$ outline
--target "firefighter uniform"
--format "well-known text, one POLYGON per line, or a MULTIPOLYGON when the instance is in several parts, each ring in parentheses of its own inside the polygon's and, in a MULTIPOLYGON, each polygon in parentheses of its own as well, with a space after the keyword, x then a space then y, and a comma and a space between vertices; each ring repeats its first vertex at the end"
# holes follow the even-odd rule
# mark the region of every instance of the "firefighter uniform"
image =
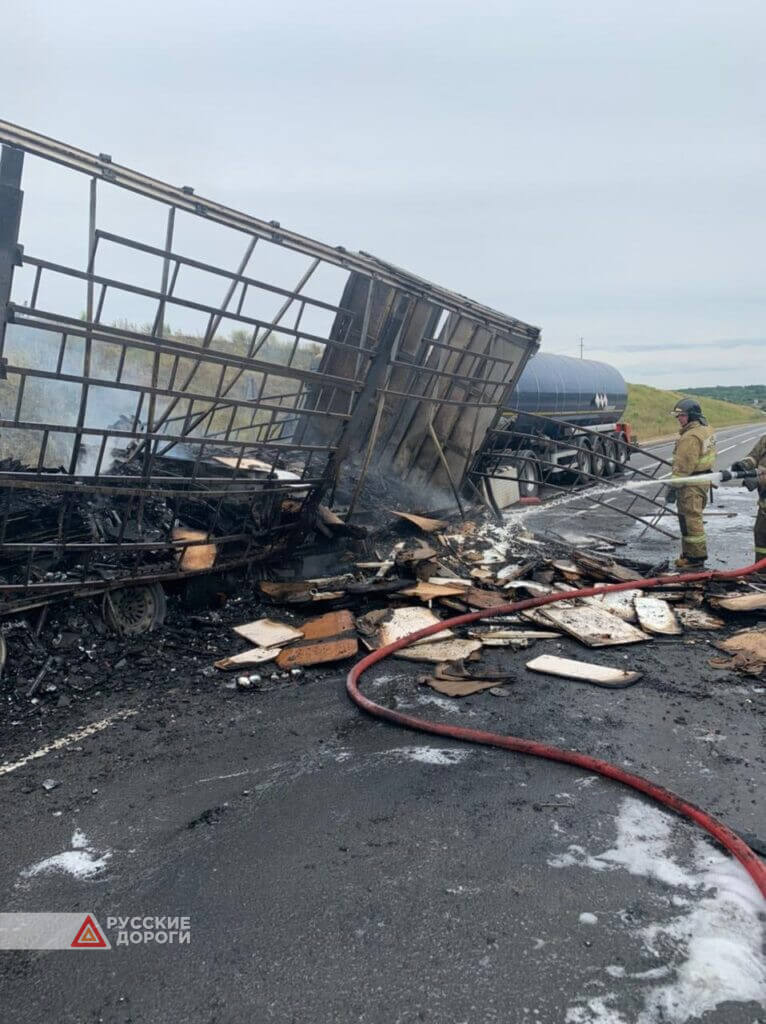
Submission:
MULTIPOLYGON (((671 477, 683 477, 712 472, 716 461, 716 445, 714 431, 710 426, 697 420, 690 420, 681 430, 674 452, 671 477)), ((709 483, 696 484, 678 487, 677 498, 678 514, 682 537, 682 554, 684 559, 703 562, 707 557, 707 549, 703 518, 703 511, 708 501, 709 483)))
MULTIPOLYGON (((758 511, 754 528, 755 557, 756 561, 766 558, 766 484, 759 484, 758 491, 758 511)), ((745 470, 760 469, 766 471, 766 434, 758 442, 746 458, 734 464, 738 469, 745 470)))

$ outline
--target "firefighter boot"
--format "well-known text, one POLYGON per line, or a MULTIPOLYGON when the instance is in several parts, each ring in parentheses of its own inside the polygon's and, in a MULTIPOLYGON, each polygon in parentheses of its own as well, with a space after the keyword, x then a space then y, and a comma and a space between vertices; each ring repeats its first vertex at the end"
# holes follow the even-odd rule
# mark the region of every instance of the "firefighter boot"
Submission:
POLYGON ((706 559, 702 558, 696 559, 681 555, 675 562, 675 566, 680 569, 692 571, 705 569, 706 559))

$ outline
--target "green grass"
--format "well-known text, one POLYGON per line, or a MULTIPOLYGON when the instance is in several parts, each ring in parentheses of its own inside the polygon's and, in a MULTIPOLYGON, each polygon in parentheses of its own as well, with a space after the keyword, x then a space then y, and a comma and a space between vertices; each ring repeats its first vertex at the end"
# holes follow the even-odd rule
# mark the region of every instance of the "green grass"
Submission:
MULTIPOLYGON (((641 442, 673 435, 677 432, 676 422, 671 412, 676 402, 685 396, 679 392, 662 390, 639 384, 628 384, 628 405, 623 419, 630 424, 641 442)), ((704 414, 713 427, 720 428, 733 425, 755 423, 762 420, 766 431, 766 415, 755 408, 701 396, 695 395, 701 406, 704 414)))

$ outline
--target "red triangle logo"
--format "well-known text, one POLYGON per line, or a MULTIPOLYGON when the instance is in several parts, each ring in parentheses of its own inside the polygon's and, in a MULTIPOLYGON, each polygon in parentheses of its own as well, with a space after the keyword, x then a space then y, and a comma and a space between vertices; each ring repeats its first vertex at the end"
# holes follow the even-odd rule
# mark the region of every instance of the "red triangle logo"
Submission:
POLYGON ((74 939, 71 944, 70 948, 79 949, 109 949, 110 947, 101 930, 92 915, 88 914, 85 918, 74 939))

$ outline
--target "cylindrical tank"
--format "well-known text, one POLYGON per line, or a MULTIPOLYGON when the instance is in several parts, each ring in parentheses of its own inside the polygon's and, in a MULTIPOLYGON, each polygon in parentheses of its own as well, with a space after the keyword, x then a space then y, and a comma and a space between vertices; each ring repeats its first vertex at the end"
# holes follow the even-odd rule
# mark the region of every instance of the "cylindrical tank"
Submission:
POLYGON ((530 359, 515 386, 506 394, 505 405, 509 412, 518 411, 519 415, 514 424, 519 431, 555 433, 555 425, 546 425, 526 413, 589 426, 619 422, 627 406, 627 385, 621 374, 612 366, 602 362, 546 353, 538 353, 530 359))

